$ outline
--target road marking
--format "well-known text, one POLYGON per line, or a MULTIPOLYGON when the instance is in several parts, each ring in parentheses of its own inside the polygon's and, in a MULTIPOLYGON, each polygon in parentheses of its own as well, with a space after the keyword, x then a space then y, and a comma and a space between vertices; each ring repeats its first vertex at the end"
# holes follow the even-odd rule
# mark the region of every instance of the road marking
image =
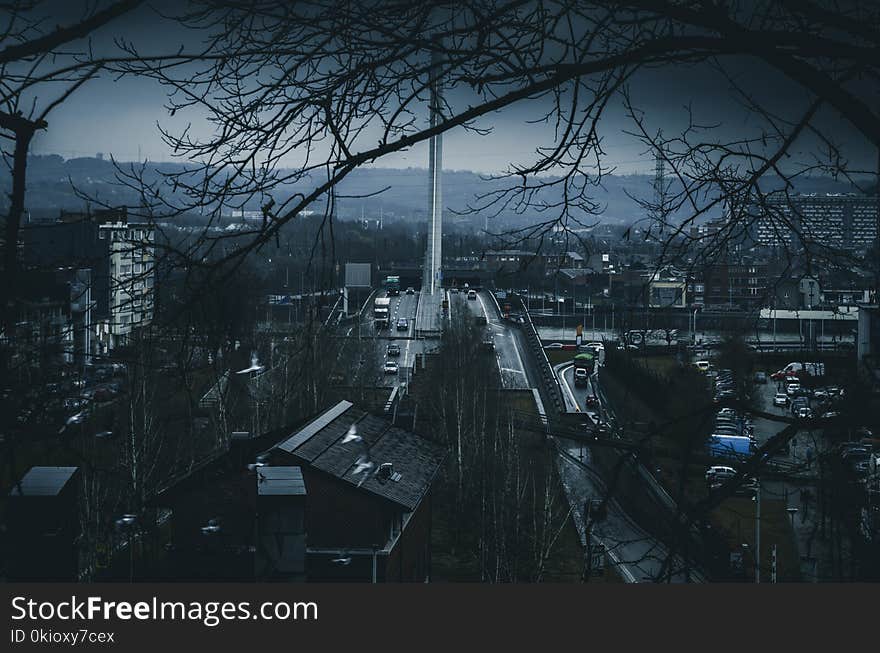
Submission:
POLYGON ((569 365, 559 369, 559 375, 561 383, 565 388, 572 402, 576 408, 579 413, 581 408, 574 395, 565 377, 565 372, 569 369, 573 367, 573 365, 569 365))
POLYGON ((511 340, 513 344, 514 351, 516 355, 519 365, 519 369, 523 371, 523 374, 525 374, 524 369, 524 365, 521 357, 519 351, 516 341, 512 333, 509 334, 511 340))
POLYGON ((477 299, 479 300, 483 314, 485 317, 487 321, 487 323, 491 323, 491 320, 489 319, 489 315, 484 302, 479 292, 477 294, 477 299))

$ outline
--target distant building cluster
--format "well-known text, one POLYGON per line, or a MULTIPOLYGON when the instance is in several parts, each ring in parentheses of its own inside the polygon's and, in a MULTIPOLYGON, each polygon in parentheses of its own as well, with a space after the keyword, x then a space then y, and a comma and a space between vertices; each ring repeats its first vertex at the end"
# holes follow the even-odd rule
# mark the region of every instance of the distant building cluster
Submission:
POLYGON ((54 221, 35 221, 22 225, 19 244, 22 263, 22 288, 16 334, 10 339, 23 347, 38 344, 55 348, 63 363, 89 363, 93 356, 101 356, 126 343, 133 332, 152 323, 155 306, 155 228, 147 222, 132 219, 124 208, 84 213, 63 213, 54 221))

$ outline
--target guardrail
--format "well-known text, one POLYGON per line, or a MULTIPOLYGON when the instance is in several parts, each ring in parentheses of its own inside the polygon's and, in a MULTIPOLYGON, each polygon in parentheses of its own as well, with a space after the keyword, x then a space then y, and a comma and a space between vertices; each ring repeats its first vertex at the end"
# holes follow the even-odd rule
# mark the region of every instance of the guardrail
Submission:
POLYGON ((524 319, 524 334, 529 345, 535 355, 544 385, 553 403, 557 413, 566 413, 566 408, 560 383, 546 354, 535 326, 529 313, 522 304, 522 300, 518 298, 524 319))

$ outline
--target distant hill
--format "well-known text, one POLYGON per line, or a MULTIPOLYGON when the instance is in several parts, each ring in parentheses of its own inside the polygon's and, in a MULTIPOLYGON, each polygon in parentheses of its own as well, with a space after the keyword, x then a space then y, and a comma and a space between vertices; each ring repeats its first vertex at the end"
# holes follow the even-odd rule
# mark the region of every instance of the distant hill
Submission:
MULTIPOLYGON (((57 155, 30 156, 28 167, 28 192, 27 205, 34 217, 56 214, 60 209, 73 210, 82 208, 85 204, 74 192, 71 184, 87 195, 113 205, 138 205, 138 195, 131 189, 122 187, 116 180, 116 171, 110 161, 94 158, 65 159, 57 155)), ((389 218, 417 219, 426 215, 428 190, 427 170, 418 168, 396 169, 372 167, 355 170, 339 186, 339 214, 342 218, 375 217, 381 212, 389 218), (385 188, 384 193, 371 197, 367 197, 385 188)), ((628 195, 640 198, 650 198, 653 193, 653 177, 649 175, 608 175, 603 180, 602 186, 590 189, 592 196, 604 209, 601 220, 608 223, 627 224, 643 216, 641 208, 628 195)), ((471 171, 444 171, 443 180, 444 206, 451 211, 447 220, 482 223, 483 217, 458 218, 451 212, 462 212, 479 196, 508 187, 517 181, 489 179, 471 171)), ((850 184, 823 177, 798 179, 797 191, 807 193, 854 192, 850 184)), ((524 222, 548 216, 529 209, 517 217, 512 209, 501 215, 501 222, 524 222)), ((184 165, 176 162, 148 164, 149 177, 156 179, 158 171, 185 170, 184 165)), ((10 187, 9 171, 4 167, 0 172, 0 189, 7 198, 10 187)), ((305 184, 276 198, 280 202, 295 191, 308 190, 305 184)), ((557 190, 545 197, 547 201, 554 202, 562 199, 557 190)), ((246 207, 255 211, 258 206, 246 207)))

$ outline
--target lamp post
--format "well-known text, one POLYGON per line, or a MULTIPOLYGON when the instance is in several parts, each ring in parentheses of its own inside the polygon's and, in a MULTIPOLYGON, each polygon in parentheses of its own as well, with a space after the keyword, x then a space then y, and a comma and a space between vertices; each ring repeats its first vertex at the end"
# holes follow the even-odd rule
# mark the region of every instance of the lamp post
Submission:
POLYGON ((592 295, 590 295, 590 310, 592 314, 592 330, 593 340, 596 341, 597 339, 596 334, 595 311, 595 306, 592 301, 592 295))
POLYGON ((797 507, 790 506, 790 507, 785 508, 789 516, 792 529, 794 529, 794 521, 795 515, 798 511, 797 507))
POLYGON ((134 554, 133 549, 134 531, 136 527, 138 517, 134 514, 124 514, 122 517, 116 520, 115 525, 118 531, 127 535, 129 552, 129 582, 133 582, 134 570, 134 554))
POLYGON ((756 502, 756 526, 755 549, 754 555, 755 565, 755 583, 760 583, 760 542, 761 498, 761 486, 760 479, 756 479, 756 490, 754 498, 756 502))

